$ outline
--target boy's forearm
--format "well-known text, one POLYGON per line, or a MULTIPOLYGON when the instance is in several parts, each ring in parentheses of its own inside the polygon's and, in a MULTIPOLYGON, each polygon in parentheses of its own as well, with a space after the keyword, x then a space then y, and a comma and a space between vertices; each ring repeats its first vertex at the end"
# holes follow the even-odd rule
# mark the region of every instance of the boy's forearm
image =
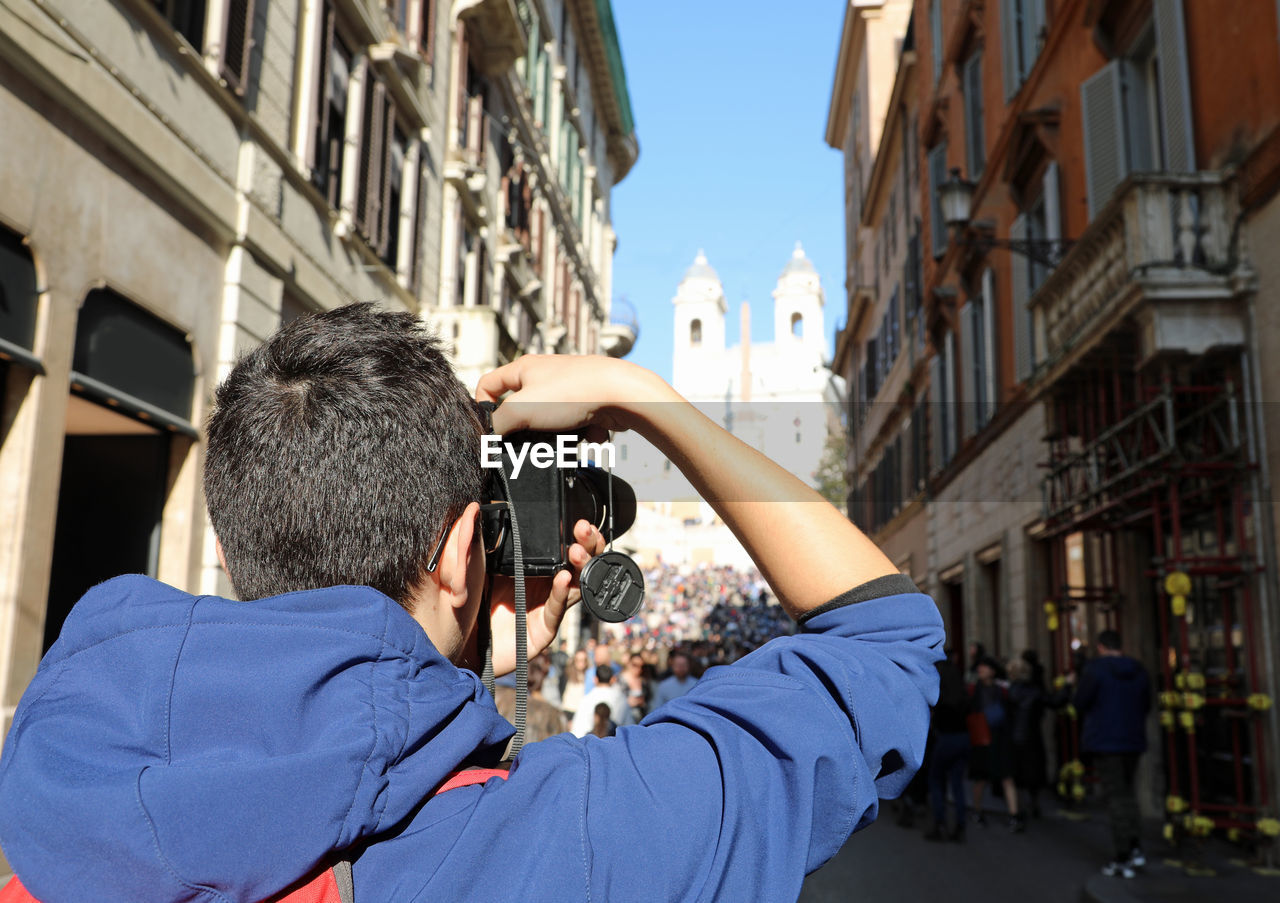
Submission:
POLYGON ((670 401, 629 406, 635 427, 682 471, 702 497, 708 501, 741 542, 792 617, 799 617, 860 583, 898 572, 891 562, 855 525, 801 480, 714 423, 664 384, 670 401))

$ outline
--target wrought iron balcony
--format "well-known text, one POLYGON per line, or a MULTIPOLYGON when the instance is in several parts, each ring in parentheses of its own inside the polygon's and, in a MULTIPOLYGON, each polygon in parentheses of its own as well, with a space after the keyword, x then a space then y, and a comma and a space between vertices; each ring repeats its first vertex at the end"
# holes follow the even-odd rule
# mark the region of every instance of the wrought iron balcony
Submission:
POLYGON ((1131 316, 1138 325, 1140 356, 1144 362, 1167 352, 1201 354, 1212 349, 1242 345, 1246 339, 1244 308, 1240 300, 1254 288, 1255 277, 1240 244, 1237 191, 1230 174, 1204 173, 1131 175, 1030 300, 1035 336, 1035 385, 1041 389, 1054 381, 1109 332, 1131 316))

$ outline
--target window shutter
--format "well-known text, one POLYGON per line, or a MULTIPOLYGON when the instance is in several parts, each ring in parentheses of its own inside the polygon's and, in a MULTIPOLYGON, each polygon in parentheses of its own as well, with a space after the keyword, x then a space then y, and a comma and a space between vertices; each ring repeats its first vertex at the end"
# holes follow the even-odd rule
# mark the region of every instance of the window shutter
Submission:
POLYGON ((962 433, 963 437, 967 438, 975 433, 977 426, 976 407, 977 398, 975 391, 976 381, 975 376, 979 369, 975 352, 974 318, 975 306, 972 301, 964 303, 959 312, 960 326, 961 381, 960 390, 962 433))
POLYGON ((955 379, 955 332, 947 332, 944 339, 944 354, 943 373, 945 392, 944 418, 945 426, 944 432, 945 456, 948 462, 954 456, 958 442, 958 416, 956 404, 955 379))
POLYGON ((307 166, 313 171, 313 177, 318 176, 317 168, 326 157, 322 145, 328 133, 331 91, 333 87, 332 61, 333 53, 334 12, 330 3, 324 3, 321 7, 317 54, 318 63, 315 102, 315 132, 307 149, 307 166))
POLYGON ((1045 7, 1044 0, 1021 0, 1021 34, 1022 38, 1021 77, 1024 82, 1030 73, 1038 56, 1040 33, 1045 23, 1045 7))
POLYGON ((436 11, 438 0, 422 0, 419 21, 418 47, 427 64, 432 65, 434 58, 436 11))
MULTIPOLYGON (((1025 381, 1031 374, 1033 363, 1032 359, 1030 318, 1027 303, 1029 299, 1029 280, 1028 259, 1018 254, 1011 254, 1011 279, 1010 284, 1014 334, 1015 374, 1019 382, 1025 381)), ((1018 216, 1010 226, 1010 237, 1013 242, 1025 240, 1027 236, 1026 216, 1018 216)))
POLYGON ((946 226, 942 216, 939 194, 939 187, 947 179, 946 166, 946 143, 944 142, 929 151, 932 250, 935 257, 940 257, 945 252, 947 244, 946 226))
POLYGON ((1018 0, 1001 0, 1001 18, 1000 22, 1005 100, 1010 100, 1018 91, 1022 82, 1022 75, 1020 63, 1021 40, 1018 29, 1018 0))
POLYGON ((1050 161, 1047 166, 1042 181, 1042 186, 1045 216, 1045 239, 1051 242, 1061 241, 1063 235, 1061 207, 1060 176, 1058 164, 1054 161, 1050 161))
POLYGON ((930 362, 930 396, 931 402, 930 437, 931 463, 930 472, 940 470, 944 464, 943 445, 945 395, 943 381, 943 363, 940 355, 935 355, 930 362))
POLYGON ((1154 0, 1153 4, 1160 83, 1161 123, 1163 127, 1164 158, 1163 169, 1173 172, 1190 172, 1195 171, 1193 121, 1185 50, 1186 46, 1182 0, 1154 0))
POLYGON ((249 76, 249 66, 253 44, 252 35, 253 28, 254 0, 227 0, 223 34, 221 76, 238 96, 246 94, 249 76))
POLYGON ((983 116, 982 85, 982 52, 976 52, 966 61, 964 69, 964 95, 966 127, 967 160, 970 179, 976 181, 985 166, 985 142, 983 116))
POLYGON ((983 272, 981 283, 983 323, 983 337, 982 346, 984 386, 984 421, 989 419, 995 412, 997 396, 995 358, 995 303, 994 272, 990 268, 983 272))
MULTIPOLYGON (((420 161, 413 171, 412 176, 416 182, 417 189, 413 217, 413 232, 410 243, 410 259, 409 282, 411 292, 421 300, 422 282, 423 233, 425 228, 425 218, 427 195, 429 183, 420 161)), ((430 297, 429 302, 434 308, 438 300, 430 297)))
POLYGON ((463 20, 457 23, 458 59, 457 82, 457 117, 458 146, 463 148, 467 147, 467 127, 469 114, 468 91, 468 60, 469 44, 466 24, 463 20))
POLYGON ((1120 61, 1112 61, 1081 84, 1084 145, 1089 216, 1092 221, 1105 205, 1128 172, 1121 83, 1120 61))
POLYGON ((395 142, 394 138, 396 115, 394 103, 386 93, 384 86, 383 128, 381 132, 382 144, 380 157, 381 168, 378 229, 375 248, 380 257, 386 258, 391 250, 389 244, 391 232, 391 217, 400 215, 400 210, 393 210, 391 201, 393 181, 398 180, 402 173, 392 172, 398 155, 401 168, 403 164, 403 154, 395 154, 395 142))
POLYGON ((374 78, 372 72, 366 67, 365 109, 360 144, 360 175, 357 196, 356 221, 365 237, 373 247, 377 245, 381 206, 381 176, 383 169, 383 135, 385 124, 386 86, 374 78))

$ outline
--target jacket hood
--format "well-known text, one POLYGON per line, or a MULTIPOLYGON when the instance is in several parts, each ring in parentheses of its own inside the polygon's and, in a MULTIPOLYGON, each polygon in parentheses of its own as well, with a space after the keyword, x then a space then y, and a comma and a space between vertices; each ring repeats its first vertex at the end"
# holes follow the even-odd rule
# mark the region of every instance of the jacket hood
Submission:
POLYGON ((418 624, 392 600, 369 587, 335 587, 244 602, 193 596, 137 575, 117 578, 92 589, 75 607, 16 711, 0 762, 0 846, 30 892, 42 901, 263 900, 309 873, 331 852, 388 829, 407 817, 451 771, 464 764, 493 762, 512 732, 473 673, 456 668, 439 654, 418 624))

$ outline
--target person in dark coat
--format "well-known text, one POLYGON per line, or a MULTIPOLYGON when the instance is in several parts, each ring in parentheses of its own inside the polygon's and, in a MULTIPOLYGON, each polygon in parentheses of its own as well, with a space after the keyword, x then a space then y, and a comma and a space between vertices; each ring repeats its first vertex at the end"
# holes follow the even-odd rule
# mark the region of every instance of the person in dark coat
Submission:
POLYGON ((966 796, 964 783, 966 763, 971 749, 966 718, 972 709, 962 673, 950 654, 947 659, 936 664, 940 680, 939 700, 933 710, 931 723, 932 747, 928 770, 928 789, 934 822, 924 838, 936 841, 948 836, 954 841, 963 841, 965 836, 966 796), (946 831, 946 790, 950 786, 955 808, 955 823, 948 835, 946 831))
POLYGON ((976 669, 977 679, 971 690, 973 709, 984 716, 991 740, 987 745, 973 747, 970 757, 970 776, 973 780, 974 807, 978 824, 985 826, 986 822, 982 806, 988 784, 999 785, 1002 789, 1010 817, 1009 826, 1012 831, 1022 831, 1022 822, 1018 815, 1018 801, 1013 775, 1013 761, 1011 711, 1007 685, 996 678, 1001 669, 994 659, 986 657, 978 661, 976 669))
POLYGON ((1140 845, 1140 821, 1134 781, 1138 760, 1146 748, 1146 719, 1151 707, 1151 685, 1146 671, 1139 661, 1123 653, 1120 636, 1115 630, 1104 630, 1097 638, 1097 656, 1086 665, 1079 677, 1074 704, 1082 720, 1081 749, 1091 755, 1109 810, 1115 854, 1102 872, 1110 876, 1134 877, 1136 868, 1146 864, 1140 845))
MULTIPOLYGON (((1027 791, 1032 817, 1040 817, 1038 794, 1046 783, 1046 754, 1042 730, 1042 724, 1047 698, 1046 690, 1035 678, 1031 665, 1024 658, 1013 661, 1009 668, 1010 679, 1009 700, 1012 719, 1011 734, 1013 761, 1013 775, 1017 791, 1027 791)), ((1018 818, 1019 829, 1025 829, 1025 812, 1020 812, 1018 818)))

